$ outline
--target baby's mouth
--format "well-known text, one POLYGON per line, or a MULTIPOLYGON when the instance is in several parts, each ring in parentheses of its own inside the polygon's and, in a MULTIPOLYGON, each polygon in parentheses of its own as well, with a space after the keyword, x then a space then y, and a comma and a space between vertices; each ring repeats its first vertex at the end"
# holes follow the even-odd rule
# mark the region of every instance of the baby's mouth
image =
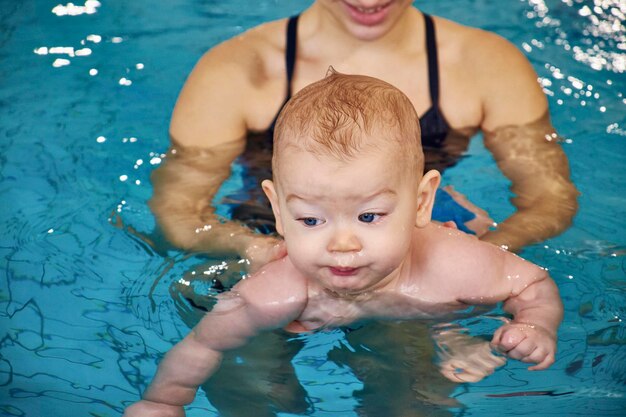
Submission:
POLYGON ((357 274, 359 269, 360 268, 348 267, 342 267, 336 266, 338 267, 329 267, 329 269, 333 275, 340 276, 352 276, 357 274))

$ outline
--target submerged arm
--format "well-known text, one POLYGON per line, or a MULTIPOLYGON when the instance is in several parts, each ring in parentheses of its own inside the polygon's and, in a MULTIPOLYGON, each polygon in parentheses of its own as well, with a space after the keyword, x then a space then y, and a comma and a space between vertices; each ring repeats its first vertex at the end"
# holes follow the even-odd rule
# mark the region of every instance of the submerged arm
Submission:
POLYGON ((550 122, 547 99, 537 79, 537 75, 526 57, 509 42, 494 35, 487 35, 477 61, 480 84, 483 88, 483 120, 480 126, 485 133, 484 144, 493 154, 499 168, 512 183, 511 190, 516 196, 512 201, 517 211, 498 225, 497 229, 484 235, 483 239, 499 246, 506 245, 510 251, 516 251, 527 245, 559 234, 569 226, 577 210, 577 190, 571 181, 567 157, 562 149, 557 136, 550 122))
POLYGON ((509 250, 516 251, 531 243, 538 242, 559 234, 569 227, 578 208, 577 200, 578 192, 571 181, 568 161, 559 143, 559 138, 552 127, 546 114, 539 121, 523 126, 512 126, 485 133, 485 144, 493 154, 500 169, 512 181, 511 190, 515 195, 512 202, 518 210, 498 225, 497 229, 486 234, 482 239, 497 245, 506 245, 509 250))
POLYGON ((253 257, 255 245, 276 245, 278 240, 263 237, 242 224, 234 221, 228 221, 216 215, 211 200, 223 182, 230 175, 230 165, 236 156, 240 154, 243 143, 235 142, 217 145, 209 149, 193 147, 189 148, 174 145, 164 162, 152 175, 152 179, 154 192, 149 204, 160 226, 168 239, 175 245, 183 249, 220 254, 238 254, 244 257, 253 257))
POLYGON ((250 90, 249 71, 251 54, 241 42, 228 41, 208 52, 197 64, 182 90, 173 113, 170 129, 172 145, 165 163, 156 170, 152 176, 154 191, 150 206, 167 238, 178 247, 195 251, 236 253, 243 257, 256 258, 257 264, 261 265, 280 256, 274 246, 279 241, 255 233, 240 223, 216 217, 211 201, 221 185, 230 174, 231 163, 243 152, 246 144, 247 125, 243 107, 250 90))

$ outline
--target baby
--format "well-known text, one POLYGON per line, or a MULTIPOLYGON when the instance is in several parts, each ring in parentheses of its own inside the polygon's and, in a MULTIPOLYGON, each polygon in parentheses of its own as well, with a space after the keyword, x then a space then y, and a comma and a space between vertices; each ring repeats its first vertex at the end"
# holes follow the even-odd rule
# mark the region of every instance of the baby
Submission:
POLYGON ((528 369, 545 369, 554 362, 557 329, 562 318, 562 307, 557 288, 545 270, 493 245, 454 229, 431 223, 431 210, 441 175, 436 171, 424 173, 418 116, 408 98, 395 87, 372 77, 332 74, 300 91, 284 108, 276 125, 273 162, 273 181, 266 180, 261 184, 271 203, 278 233, 284 237, 288 256, 267 265, 220 296, 215 306, 182 341, 166 355, 142 400, 126 410, 126 416, 184 416, 183 406, 193 401, 196 390, 219 366, 222 352, 240 347, 260 332, 281 328, 291 332, 309 332, 374 319, 395 320, 443 317, 475 305, 503 303, 504 309, 514 317, 497 330, 490 344, 513 359, 535 364, 528 369))

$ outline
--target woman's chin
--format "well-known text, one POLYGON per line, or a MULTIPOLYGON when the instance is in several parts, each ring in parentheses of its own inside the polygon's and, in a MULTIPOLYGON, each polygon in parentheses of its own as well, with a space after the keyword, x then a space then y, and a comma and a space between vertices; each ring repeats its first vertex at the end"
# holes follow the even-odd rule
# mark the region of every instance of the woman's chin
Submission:
POLYGON ((389 1, 377 9, 370 11, 364 11, 347 1, 342 1, 335 5, 342 9, 334 12, 340 13, 341 17, 337 16, 343 23, 347 32, 356 39, 367 42, 377 40, 385 36, 395 25, 396 21, 403 12, 399 8, 410 7, 410 2, 405 5, 398 1, 389 1))

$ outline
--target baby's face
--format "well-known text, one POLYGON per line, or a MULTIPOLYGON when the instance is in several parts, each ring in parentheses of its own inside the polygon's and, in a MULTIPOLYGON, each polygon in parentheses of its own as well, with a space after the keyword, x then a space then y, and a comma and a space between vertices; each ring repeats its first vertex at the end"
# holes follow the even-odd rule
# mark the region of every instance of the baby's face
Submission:
POLYGON ((350 161, 344 162, 328 156, 320 157, 306 151, 288 148, 282 154, 275 184, 277 195, 270 196, 277 220, 277 229, 283 234, 290 259, 303 273, 331 291, 342 294, 357 294, 392 283, 408 254, 416 216, 418 178, 407 173, 406 164, 399 163, 390 155, 373 150, 366 151, 350 161))

